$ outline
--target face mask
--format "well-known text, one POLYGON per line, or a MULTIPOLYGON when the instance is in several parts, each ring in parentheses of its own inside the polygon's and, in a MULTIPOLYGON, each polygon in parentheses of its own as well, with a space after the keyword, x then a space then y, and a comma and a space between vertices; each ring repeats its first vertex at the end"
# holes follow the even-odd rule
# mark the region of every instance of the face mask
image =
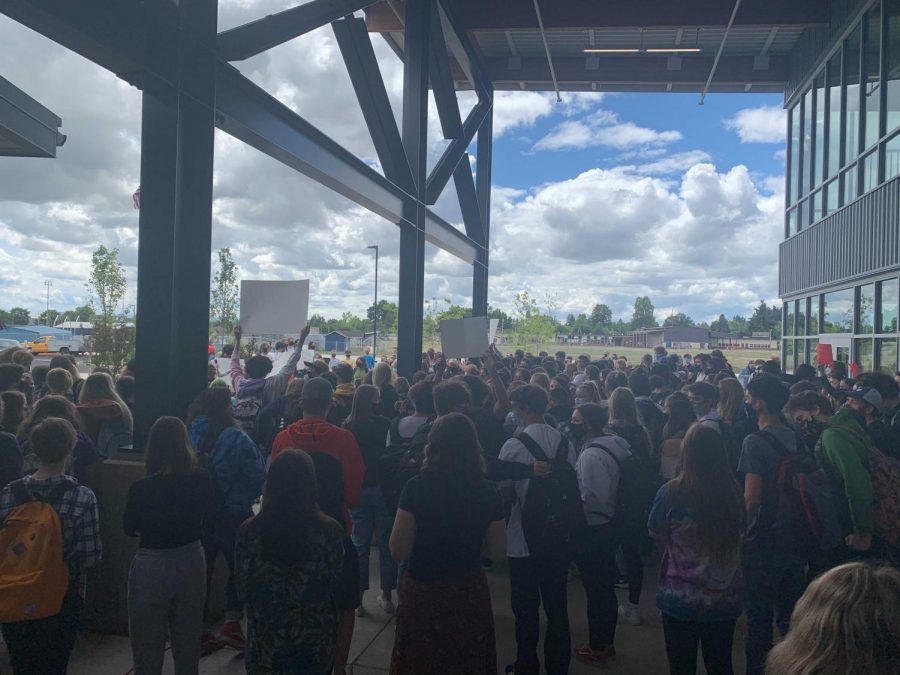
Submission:
POLYGON ((695 415, 699 418, 704 416, 707 412, 706 406, 702 403, 692 403, 691 405, 694 411, 695 415))
POLYGON ((575 398, 575 405, 578 406, 588 403, 587 399, 581 398, 575 398))
POLYGON ((811 417, 806 419, 797 421, 797 426, 802 436, 806 439, 818 440, 824 429, 824 424, 815 418, 811 417))
POLYGON ((582 423, 578 423, 570 422, 569 427, 569 435, 575 439, 579 439, 583 437, 584 432, 582 423))

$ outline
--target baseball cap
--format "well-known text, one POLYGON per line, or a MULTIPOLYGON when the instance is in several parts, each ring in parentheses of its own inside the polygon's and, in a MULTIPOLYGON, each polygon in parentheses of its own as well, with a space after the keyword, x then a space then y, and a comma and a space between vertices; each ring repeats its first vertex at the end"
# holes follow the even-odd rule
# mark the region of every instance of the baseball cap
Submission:
POLYGON ((334 390, 331 384, 325 379, 318 376, 307 381, 302 390, 301 397, 301 401, 325 403, 332 400, 334 394, 334 390))
POLYGON ((876 389, 868 387, 857 386, 852 390, 846 393, 846 397, 864 401, 871 405, 880 413, 883 409, 883 399, 881 395, 876 389))

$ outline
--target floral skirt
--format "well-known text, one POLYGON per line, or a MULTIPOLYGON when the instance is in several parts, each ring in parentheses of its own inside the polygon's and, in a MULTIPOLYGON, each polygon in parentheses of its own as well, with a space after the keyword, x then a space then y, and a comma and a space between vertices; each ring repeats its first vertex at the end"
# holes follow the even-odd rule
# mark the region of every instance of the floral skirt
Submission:
POLYGON ((484 571, 478 568, 462 576, 433 583, 420 583, 406 573, 400 585, 395 641, 390 670, 391 675, 496 675, 496 649, 493 614, 489 589, 484 571))

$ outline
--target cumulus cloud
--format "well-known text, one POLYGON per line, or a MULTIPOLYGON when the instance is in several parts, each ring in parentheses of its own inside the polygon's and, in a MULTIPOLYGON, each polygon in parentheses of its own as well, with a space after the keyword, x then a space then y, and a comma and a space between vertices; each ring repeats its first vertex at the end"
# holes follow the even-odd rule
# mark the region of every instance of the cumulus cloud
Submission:
POLYGON ((780 106, 763 106, 759 107, 740 110, 732 117, 723 122, 725 127, 737 133, 742 143, 784 143, 786 132, 786 113, 780 106))
POLYGON ((640 126, 628 121, 622 122, 617 114, 608 110, 600 109, 579 120, 567 120, 559 124, 534 145, 534 150, 560 150, 599 146, 604 146, 620 149, 631 148, 637 146, 660 146, 681 140, 682 134, 676 130, 660 131, 640 126))

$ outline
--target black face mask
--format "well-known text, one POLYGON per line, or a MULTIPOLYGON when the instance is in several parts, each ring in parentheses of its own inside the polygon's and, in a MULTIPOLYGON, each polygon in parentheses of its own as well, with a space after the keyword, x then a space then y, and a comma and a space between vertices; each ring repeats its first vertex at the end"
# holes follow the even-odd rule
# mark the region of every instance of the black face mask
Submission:
POLYGON ((797 427, 800 434, 810 449, 818 441, 825 427, 823 423, 815 418, 811 417, 797 422, 797 427))
POLYGON ((570 422, 568 426, 569 426, 569 436, 574 439, 579 439, 583 438, 584 432, 583 423, 574 423, 570 422))

